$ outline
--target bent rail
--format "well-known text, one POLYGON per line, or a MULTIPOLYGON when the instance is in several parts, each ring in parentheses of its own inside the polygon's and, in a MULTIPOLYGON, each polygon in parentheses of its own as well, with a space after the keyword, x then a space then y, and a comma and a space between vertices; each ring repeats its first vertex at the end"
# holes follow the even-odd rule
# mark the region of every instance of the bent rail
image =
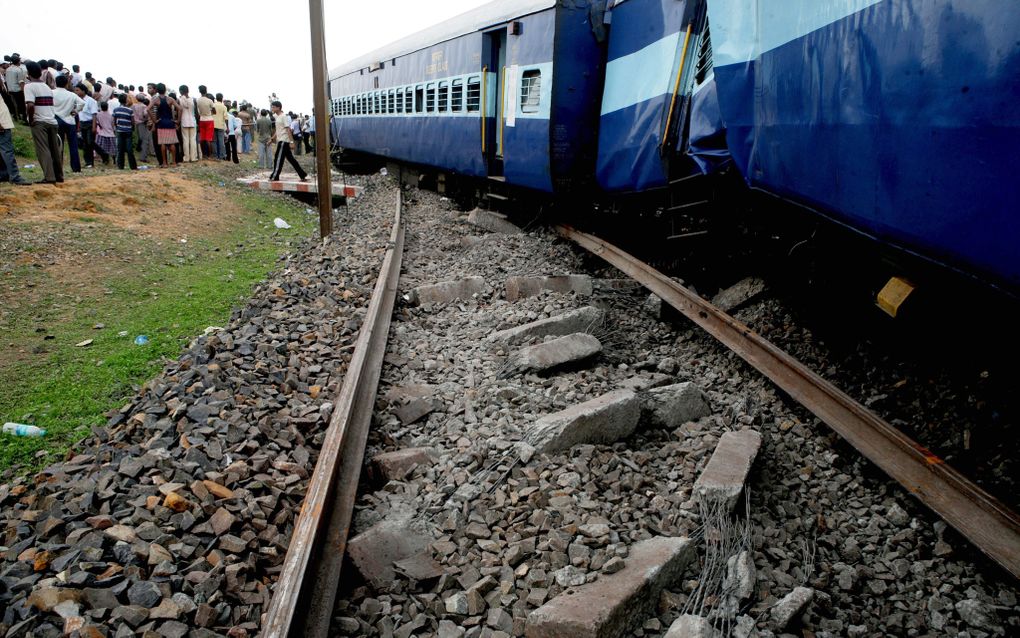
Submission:
POLYGON ((737 354, 824 422, 876 465, 1016 578, 1020 578, 1020 519, 1017 514, 962 475, 929 450, 904 434, 808 368, 802 363, 743 324, 658 271, 618 248, 594 236, 566 226, 558 226, 557 231, 635 279, 737 354))

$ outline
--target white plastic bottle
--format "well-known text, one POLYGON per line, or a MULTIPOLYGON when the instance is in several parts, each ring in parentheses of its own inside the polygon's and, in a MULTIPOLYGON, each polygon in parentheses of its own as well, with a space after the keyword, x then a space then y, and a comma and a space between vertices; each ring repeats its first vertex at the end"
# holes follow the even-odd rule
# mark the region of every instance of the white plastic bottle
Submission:
POLYGON ((16 436, 41 437, 46 434, 46 430, 33 425, 29 425, 10 422, 6 422, 3 426, 2 430, 4 433, 16 436))

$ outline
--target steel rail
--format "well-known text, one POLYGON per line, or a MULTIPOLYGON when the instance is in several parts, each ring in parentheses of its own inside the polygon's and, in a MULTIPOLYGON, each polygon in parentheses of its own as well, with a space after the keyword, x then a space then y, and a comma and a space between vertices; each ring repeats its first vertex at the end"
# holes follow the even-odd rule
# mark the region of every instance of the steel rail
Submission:
POLYGON ((341 389, 295 526, 273 597, 263 623, 262 636, 266 638, 326 636, 329 628, 371 419, 397 290, 404 240, 400 194, 388 249, 341 389))
POLYGON ((618 248, 594 236, 566 226, 557 226, 558 232, 632 277, 725 345, 824 422, 866 457, 952 526, 984 553, 1016 578, 1020 578, 1020 519, 1014 512, 948 465, 939 457, 901 432, 808 368, 802 363, 743 324, 658 271, 618 248))

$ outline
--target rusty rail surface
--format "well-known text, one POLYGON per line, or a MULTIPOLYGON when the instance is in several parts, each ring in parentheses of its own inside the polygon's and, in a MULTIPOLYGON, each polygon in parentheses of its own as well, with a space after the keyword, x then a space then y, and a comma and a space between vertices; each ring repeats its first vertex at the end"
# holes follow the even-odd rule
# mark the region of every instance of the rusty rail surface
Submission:
POLYGON ((594 236, 566 226, 557 226, 558 232, 632 277, 737 354, 824 422, 876 465, 1016 578, 1020 578, 1020 519, 1015 513, 951 467, 930 451, 911 439, 785 352, 740 322, 656 270, 616 247, 594 236))
POLYGON ((400 192, 388 249, 341 389, 291 539, 270 606, 264 620, 262 634, 266 638, 326 636, 329 628, 372 414, 397 290, 404 240, 400 192))

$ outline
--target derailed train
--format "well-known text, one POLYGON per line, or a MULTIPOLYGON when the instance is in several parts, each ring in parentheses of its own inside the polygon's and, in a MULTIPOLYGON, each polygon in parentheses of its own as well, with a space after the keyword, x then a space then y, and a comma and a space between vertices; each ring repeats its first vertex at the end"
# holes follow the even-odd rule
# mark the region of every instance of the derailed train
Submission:
POLYGON ((343 149, 546 193, 626 198, 662 191, 693 176, 736 170, 748 188, 767 192, 872 238, 1014 292, 1020 287, 1020 12, 1001 0, 506 0, 489 4, 331 70, 332 138, 343 149))

